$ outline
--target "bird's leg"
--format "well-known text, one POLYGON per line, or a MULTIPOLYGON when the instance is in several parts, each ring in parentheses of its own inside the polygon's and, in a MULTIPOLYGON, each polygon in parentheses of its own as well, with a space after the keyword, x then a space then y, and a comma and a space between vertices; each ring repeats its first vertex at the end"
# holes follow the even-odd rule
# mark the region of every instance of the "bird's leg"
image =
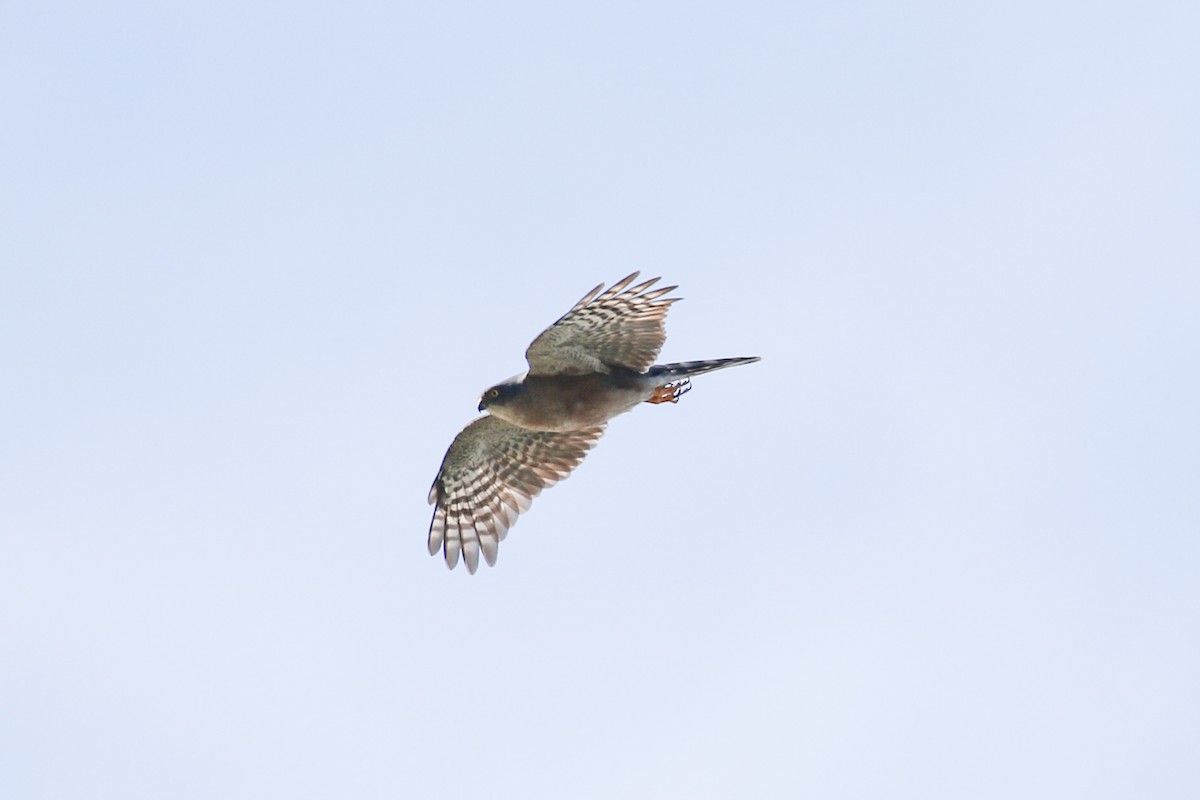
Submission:
POLYGON ((655 388, 653 392, 646 402, 656 404, 667 402, 673 403, 677 403, 680 397, 691 389, 690 379, 685 378, 671 382, 655 388))

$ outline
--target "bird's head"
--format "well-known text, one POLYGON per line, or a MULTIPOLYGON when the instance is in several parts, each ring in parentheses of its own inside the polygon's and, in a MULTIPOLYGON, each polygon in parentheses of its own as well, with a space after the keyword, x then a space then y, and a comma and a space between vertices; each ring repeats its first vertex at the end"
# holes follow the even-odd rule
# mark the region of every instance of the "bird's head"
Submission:
POLYGON ((522 373, 489 388, 482 394, 477 410, 482 411, 495 407, 502 408, 521 391, 526 373, 522 373))

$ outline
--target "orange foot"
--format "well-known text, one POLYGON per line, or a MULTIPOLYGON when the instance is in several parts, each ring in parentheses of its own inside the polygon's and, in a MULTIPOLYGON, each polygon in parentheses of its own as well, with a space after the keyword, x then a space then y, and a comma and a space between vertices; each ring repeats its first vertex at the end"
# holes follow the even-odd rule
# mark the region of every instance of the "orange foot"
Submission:
POLYGON ((685 378, 680 380, 671 382, 655 388, 651 396, 647 400, 648 403, 658 404, 666 402, 677 403, 680 397, 691 389, 690 379, 685 378))

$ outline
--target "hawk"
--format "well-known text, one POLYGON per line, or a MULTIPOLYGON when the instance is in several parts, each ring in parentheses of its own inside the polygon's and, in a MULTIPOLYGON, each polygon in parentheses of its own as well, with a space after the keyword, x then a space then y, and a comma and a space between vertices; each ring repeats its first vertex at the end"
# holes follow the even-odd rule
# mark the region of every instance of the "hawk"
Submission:
POLYGON ((441 550, 451 570, 461 558, 472 575, 477 569, 481 552, 489 567, 495 564, 499 543, 540 491, 569 476, 603 434, 608 420, 643 403, 676 403, 690 388, 691 376, 758 361, 759 356, 654 364, 665 339, 665 317, 671 305, 681 298, 665 296, 677 286, 652 289, 659 277, 631 286, 640 273, 635 272, 604 290, 604 283, 594 288, 532 342, 525 353, 529 370, 484 391, 477 409, 488 413, 467 425, 451 443, 428 495, 428 502, 435 505, 427 542, 431 556, 441 550))

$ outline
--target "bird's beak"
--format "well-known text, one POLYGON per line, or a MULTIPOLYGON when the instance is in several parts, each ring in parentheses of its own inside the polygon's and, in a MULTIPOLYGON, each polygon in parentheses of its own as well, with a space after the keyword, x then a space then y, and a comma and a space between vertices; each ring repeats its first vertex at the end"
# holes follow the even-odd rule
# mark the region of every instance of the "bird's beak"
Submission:
POLYGON ((478 406, 478 411, 480 411, 481 412, 485 410, 486 406, 486 401, 481 400, 478 406))

